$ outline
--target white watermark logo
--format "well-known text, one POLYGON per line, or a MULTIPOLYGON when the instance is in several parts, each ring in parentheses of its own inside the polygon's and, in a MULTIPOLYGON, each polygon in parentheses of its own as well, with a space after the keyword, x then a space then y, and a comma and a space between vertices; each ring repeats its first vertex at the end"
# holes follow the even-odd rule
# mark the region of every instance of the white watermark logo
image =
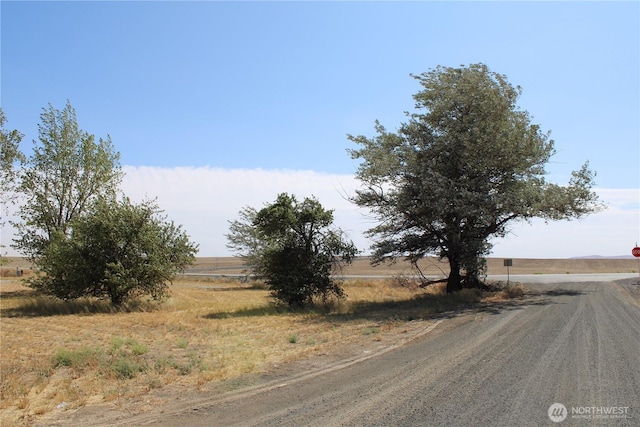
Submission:
POLYGON ((563 404, 559 403, 553 403, 548 410, 548 415, 551 421, 558 423, 564 421, 566 418, 568 413, 567 409, 563 404))
POLYGON ((551 421, 558 423, 562 422, 570 415, 572 419, 587 419, 592 420, 615 419, 623 419, 628 418, 629 407, 623 406, 581 406, 571 407, 570 411, 562 403, 553 403, 548 409, 548 416, 551 421))

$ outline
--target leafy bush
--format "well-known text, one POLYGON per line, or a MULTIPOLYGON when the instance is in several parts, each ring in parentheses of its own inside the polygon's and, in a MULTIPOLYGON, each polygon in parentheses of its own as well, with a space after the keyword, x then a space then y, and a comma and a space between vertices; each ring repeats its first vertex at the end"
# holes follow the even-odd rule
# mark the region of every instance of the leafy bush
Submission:
POLYGON ((126 301, 138 296, 149 295, 155 300, 162 300, 167 294, 168 283, 175 274, 194 261, 197 247, 180 228, 158 216, 159 210, 153 202, 146 202, 135 206, 126 197, 122 202, 100 199, 89 213, 73 221, 71 236, 56 232, 52 237, 51 242, 39 263, 43 273, 30 281, 30 286, 46 294, 67 300, 88 296, 109 299, 114 306, 120 306, 126 301))
POLYGON ((279 195, 275 202, 258 211, 251 208, 244 208, 240 213, 241 220, 231 222, 228 247, 242 256, 255 274, 263 278, 273 297, 278 301, 286 304, 291 308, 300 308, 313 302, 314 298, 319 298, 325 305, 331 297, 343 298, 344 294, 341 286, 332 276, 340 270, 344 264, 350 264, 358 252, 353 242, 345 240, 342 230, 333 228, 333 211, 324 209, 315 198, 306 198, 300 203, 293 197, 283 193, 279 195))

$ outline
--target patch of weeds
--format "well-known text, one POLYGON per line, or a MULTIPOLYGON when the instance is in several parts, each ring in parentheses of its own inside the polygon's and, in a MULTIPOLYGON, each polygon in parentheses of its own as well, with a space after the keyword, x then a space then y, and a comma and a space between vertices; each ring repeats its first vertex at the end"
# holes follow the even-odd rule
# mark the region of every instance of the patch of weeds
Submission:
POLYGON ((182 324, 175 324, 170 326, 170 331, 175 332, 181 332, 185 330, 186 328, 186 326, 182 324))
POLYGON ((177 370, 180 375, 187 375, 191 373, 195 367, 200 366, 201 359, 198 355, 192 352, 188 356, 189 359, 187 363, 181 363, 175 362, 173 367, 177 370))
POLYGON ((312 346, 316 344, 316 342, 315 338, 312 337, 307 340, 307 345, 311 345, 312 346))
POLYGON ((114 336, 111 340, 111 350, 112 352, 116 351, 120 349, 124 343, 124 339, 120 337, 114 336))
POLYGON ((146 344, 136 343, 138 342, 131 344, 129 347, 132 353, 137 356, 145 354, 149 351, 148 347, 146 344))
POLYGON ((33 371, 35 375, 39 378, 44 379, 49 378, 53 373, 53 368, 50 366, 36 366, 33 371))
POLYGON ((98 348, 83 348, 78 350, 60 349, 57 350, 53 358, 53 363, 54 367, 65 366, 77 369, 81 369, 93 365, 99 365, 104 357, 104 351, 98 348))
POLYGON ((189 342, 187 339, 182 338, 178 338, 176 344, 179 348, 184 349, 188 346, 189 342))
POLYGON ((191 352, 187 355, 188 359, 185 363, 181 363, 173 358, 173 356, 156 360, 154 367, 155 371, 159 374, 165 373, 167 368, 175 369, 180 375, 187 375, 191 373, 195 367, 199 367, 202 370, 206 370, 206 367, 203 367, 202 362, 202 358, 194 352, 191 352))
POLYGON ((202 361, 202 357, 195 352, 193 351, 189 352, 188 356, 189 360, 189 365, 192 369, 196 367, 197 367, 201 370, 206 369, 203 364, 202 361))
POLYGON ((288 342, 292 344, 294 344, 298 342, 298 338, 297 334, 292 334, 288 336, 288 342))
POLYGON ((146 365, 139 363, 136 361, 124 356, 118 358, 111 363, 111 369, 116 375, 120 379, 129 379, 133 378, 140 372, 146 371, 146 365))
MULTIPOLYGON (((209 328, 205 327, 198 331, 198 335, 202 338, 205 339, 209 337, 212 333, 209 328)), ((182 341, 181 340, 179 337, 177 340, 178 343, 182 341)))
POLYGON ((367 327, 363 329, 363 335, 367 335, 376 334, 380 332, 380 328, 378 327, 367 327))
POLYGON ((148 346, 140 343, 133 339, 124 339, 120 337, 113 337, 108 352, 101 348, 83 348, 75 350, 71 350, 62 348, 57 350, 53 357, 53 368, 64 366, 76 369, 94 368, 99 373, 108 377, 115 375, 118 379, 128 379, 133 378, 139 373, 147 370, 147 364, 139 357, 148 352, 148 346))
POLYGON ((193 366, 189 364, 177 364, 176 369, 180 375, 187 375, 191 373, 193 369, 193 366))
POLYGON ((175 362, 172 357, 168 358, 161 358, 156 360, 154 364, 154 370, 159 374, 163 374, 166 372, 167 368, 171 368, 173 367, 175 362))
POLYGON ((148 352, 148 345, 140 343, 134 339, 130 338, 126 339, 119 337, 112 337, 111 354, 126 354, 128 349, 128 351, 137 356, 145 354, 148 352))
POLYGON ((162 380, 161 382, 160 378, 155 377, 148 379, 147 385, 148 389, 157 389, 162 387, 162 380))

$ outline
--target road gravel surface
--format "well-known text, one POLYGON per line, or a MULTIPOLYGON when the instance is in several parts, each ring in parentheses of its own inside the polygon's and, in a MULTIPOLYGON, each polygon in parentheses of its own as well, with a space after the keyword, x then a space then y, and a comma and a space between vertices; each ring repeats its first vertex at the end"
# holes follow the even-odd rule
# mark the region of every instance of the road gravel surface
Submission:
POLYGON ((534 283, 527 286, 532 293, 522 300, 487 305, 457 313, 450 313, 434 322, 418 337, 401 345, 308 372, 292 372, 265 380, 263 384, 198 401, 188 407, 168 408, 162 413, 148 414, 120 421, 121 425, 204 426, 538 426, 552 425, 573 426, 611 425, 640 426, 640 286, 637 278, 612 282, 534 283))

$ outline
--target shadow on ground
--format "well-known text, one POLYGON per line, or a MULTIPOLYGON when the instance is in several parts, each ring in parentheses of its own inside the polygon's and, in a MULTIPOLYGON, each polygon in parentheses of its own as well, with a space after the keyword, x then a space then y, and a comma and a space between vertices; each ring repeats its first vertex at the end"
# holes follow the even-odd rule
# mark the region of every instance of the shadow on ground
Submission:
POLYGON ((15 300, 20 300, 15 306, 2 309, 2 316, 11 317, 39 317, 73 315, 108 314, 113 314, 135 312, 148 312, 158 310, 159 304, 158 302, 134 298, 118 307, 114 306, 108 300, 93 298, 80 298, 72 300, 64 300, 53 297, 41 295, 32 290, 21 290, 17 291, 2 292, 1 297, 3 304, 11 306, 15 300))
POLYGON ((494 314, 509 310, 523 309, 528 306, 537 306, 560 303, 554 299, 560 296, 579 296, 586 292, 580 291, 556 289, 547 291, 526 292, 523 296, 507 299, 499 299, 496 292, 483 292, 473 289, 466 289, 457 293, 446 295, 436 295, 426 294, 403 300, 379 302, 342 302, 330 307, 310 307, 302 311, 291 311, 284 307, 278 306, 261 307, 230 312, 211 312, 203 317, 210 319, 215 319, 281 315, 306 313, 311 314, 314 321, 336 322, 361 319, 378 322, 391 321, 408 321, 421 319, 440 318, 450 318, 472 312, 486 312, 494 314))

